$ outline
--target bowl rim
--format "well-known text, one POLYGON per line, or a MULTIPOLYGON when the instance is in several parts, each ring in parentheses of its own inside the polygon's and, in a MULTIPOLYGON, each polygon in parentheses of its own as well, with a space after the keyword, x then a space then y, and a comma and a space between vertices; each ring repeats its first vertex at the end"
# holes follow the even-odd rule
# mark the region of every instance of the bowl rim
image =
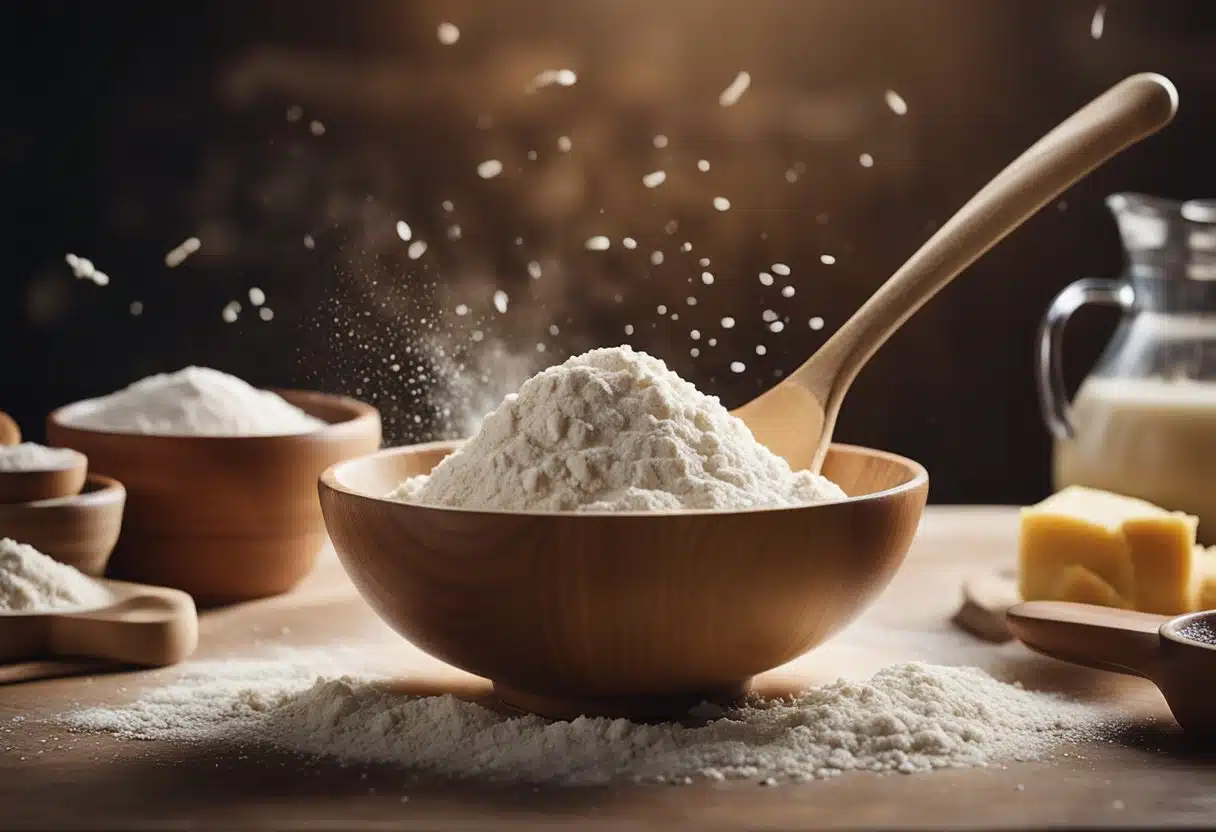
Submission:
MULTIPOLYGON (((0 470, 0 479, 15 479, 25 476, 45 476, 49 474, 62 474, 75 471, 79 469, 88 469, 88 458, 86 454, 76 449, 59 446, 42 445, 52 450, 70 452, 74 457, 71 464, 54 467, 50 467, 23 469, 0 470)), ((15 445, 2 447, 17 447, 15 445)))
POLYGON ((755 507, 735 510, 715 509, 694 509, 675 511, 511 511, 499 509, 474 509, 429 505, 392 499, 354 490, 339 482, 339 472, 346 466, 367 462, 375 458, 446 449, 456 450, 466 440, 441 440, 432 442, 386 448, 336 463, 327 468, 318 479, 319 487, 356 499, 429 511, 471 516, 590 518, 594 519, 738 515, 756 513, 801 511, 820 507, 863 504, 909 493, 928 486, 929 474, 924 466, 908 457, 865 446, 831 442, 830 449, 874 457, 901 464, 912 472, 913 476, 908 481, 881 491, 841 499, 789 506, 755 507))
POLYGON ((86 508, 102 508, 124 500, 126 496, 126 488, 119 480, 99 473, 88 472, 82 489, 78 494, 19 503, 0 504, 0 514, 21 511, 33 511, 71 506, 86 508), (90 486, 98 486, 94 490, 86 491, 90 486))
POLYGON ((1183 631, 1187 626, 1196 621, 1210 621, 1216 618, 1216 614, 1211 610, 1202 610, 1182 614, 1169 618, 1160 625, 1158 632, 1160 638, 1175 642, 1191 648, 1204 649, 1209 651, 1216 650, 1216 644, 1206 642, 1184 635, 1183 631))
POLYGON ((328 422, 322 427, 303 433, 240 435, 163 434, 99 429, 77 425, 64 418, 75 408, 104 396, 78 400, 56 408, 47 415, 47 423, 55 429, 85 435, 94 435, 146 442, 237 443, 271 443, 295 444, 342 439, 361 433, 366 426, 380 421, 380 413, 375 406, 348 396, 304 389, 269 387, 260 389, 273 393, 298 406, 300 401, 321 402, 344 409, 348 417, 336 422, 328 422))

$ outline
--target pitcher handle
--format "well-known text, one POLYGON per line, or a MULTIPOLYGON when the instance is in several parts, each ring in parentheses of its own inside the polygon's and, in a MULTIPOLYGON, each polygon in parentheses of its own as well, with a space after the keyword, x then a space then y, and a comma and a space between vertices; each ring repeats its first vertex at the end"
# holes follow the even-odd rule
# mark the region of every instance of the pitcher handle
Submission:
POLYGON ((1065 326, 1073 313, 1087 303, 1117 306, 1126 311, 1134 307, 1135 299, 1132 285, 1118 280, 1089 278, 1077 281, 1065 288, 1051 301, 1040 327, 1036 360, 1036 378, 1043 420, 1055 439, 1069 439, 1075 435, 1069 415, 1069 402, 1064 382, 1060 353, 1065 326))

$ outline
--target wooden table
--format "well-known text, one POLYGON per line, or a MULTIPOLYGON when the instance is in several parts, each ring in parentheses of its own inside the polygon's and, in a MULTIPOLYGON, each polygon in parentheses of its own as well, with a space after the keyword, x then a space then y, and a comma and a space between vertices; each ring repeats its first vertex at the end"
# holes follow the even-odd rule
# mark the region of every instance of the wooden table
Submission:
MULTIPOLYGON (((1017 514, 1002 508, 936 508, 929 510, 908 561, 874 609, 832 643, 772 674, 766 684, 868 675, 886 663, 906 659, 981 664, 1044 688, 1063 691, 1129 714, 1129 727, 1114 739, 1063 748, 1049 761, 909 776, 856 774, 808 784, 762 788, 753 783, 523 789, 408 781, 402 772, 303 762, 278 752, 222 752, 94 735, 73 735, 45 720, 76 706, 127 701, 142 687, 162 684, 179 670, 50 680, 0 688, 0 828, 358 828, 446 828, 503 830, 566 823, 588 830, 647 827, 700 829, 1045 827, 1144 826, 1208 826, 1216 824, 1216 755, 1187 745, 1153 686, 1141 681, 1078 669, 1035 656, 1017 644, 994 648, 956 632, 946 622, 959 601, 960 580, 971 571, 1012 562, 1017 514)), ((399 653, 403 672, 433 676, 441 684, 462 680, 391 634, 358 599, 331 553, 302 587, 291 595, 209 613, 202 618, 199 659, 251 654, 259 641, 310 647, 344 639, 399 653)))

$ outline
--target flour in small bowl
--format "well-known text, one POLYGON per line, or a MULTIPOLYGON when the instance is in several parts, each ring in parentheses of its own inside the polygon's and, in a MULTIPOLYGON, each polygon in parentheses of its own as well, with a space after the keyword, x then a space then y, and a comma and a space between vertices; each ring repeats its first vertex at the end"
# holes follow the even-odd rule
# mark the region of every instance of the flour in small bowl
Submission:
POLYGON ((0 613, 31 613, 103 607, 111 602, 111 594, 104 586, 69 565, 58 562, 29 545, 4 537, 0 542, 0 613))
POLYGON ((53 448, 30 442, 24 442, 16 445, 0 446, 0 472, 54 471, 73 467, 80 459, 80 455, 75 451, 64 448, 53 448))
POLYGON ((623 346, 590 351, 534 375, 485 418, 477 434, 428 474, 408 479, 389 495, 391 499, 445 507, 521 511, 616 511, 725 510, 792 506, 846 498, 843 490, 825 478, 806 471, 792 471, 787 463, 756 440, 744 422, 729 413, 716 397, 704 395, 656 358, 623 346))
POLYGON ((262 436, 304 434, 320 429, 326 424, 272 392, 258 389, 236 377, 211 368, 188 367, 177 372, 152 375, 110 395, 77 403, 63 413, 64 423, 72 427, 109 432, 176 436, 262 436))
POLYGON ((759 702, 734 710, 705 705, 693 710, 687 723, 643 724, 622 719, 588 718, 554 722, 535 716, 510 716, 452 696, 407 696, 395 682, 352 668, 347 675, 332 675, 342 662, 304 650, 295 659, 286 653, 268 661, 240 660, 195 663, 176 684, 148 691, 130 704, 87 709, 64 715, 60 721, 77 730, 106 732, 132 739, 228 746, 246 750, 267 746, 350 764, 384 764, 444 777, 496 782, 589 785, 617 782, 748 779, 764 783, 817 780, 853 771, 913 773, 1047 757, 1058 744, 1093 734, 1100 721, 1092 708, 1002 682, 979 669, 914 663, 893 664, 864 681, 841 680, 786 700, 759 702))

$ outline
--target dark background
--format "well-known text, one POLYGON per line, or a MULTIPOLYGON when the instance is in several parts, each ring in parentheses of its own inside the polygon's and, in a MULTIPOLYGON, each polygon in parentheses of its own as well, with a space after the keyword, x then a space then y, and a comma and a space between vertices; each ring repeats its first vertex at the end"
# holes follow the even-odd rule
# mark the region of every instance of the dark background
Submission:
MULTIPOLYGON (((49 408, 191 363, 215 366, 262 385, 308 386, 361 396, 382 406, 391 443, 456 434, 531 371, 590 347, 630 341, 733 407, 799 364, 967 197, 1056 122, 1128 73, 1160 70, 1178 83, 1182 103, 1175 125, 1102 168, 993 251, 913 319, 865 370, 849 397, 837 437, 910 455, 930 467, 935 502, 1027 502, 1047 491, 1049 445, 1034 400, 1032 358, 1037 321, 1050 298, 1074 278, 1117 273, 1122 257, 1103 197, 1127 189, 1186 199, 1215 196, 1216 10, 1206 2, 1107 2, 1101 38, 1090 33, 1097 3, 1014 0, 509 0, 314 2, 8 2, 0 4, 0 200, 3 207, 0 404, 37 440, 49 408), (105 287, 74 278, 63 258, 69 252, 92 259, 112 280, 105 287), (577 85, 523 92, 536 72, 567 67, 579 73, 577 85), (752 73, 752 86, 735 108, 719 108, 718 95, 742 68, 752 73), (166 268, 164 254, 192 235, 202 249, 178 268, 166 268), (414 261, 393 229, 404 218, 429 250, 414 261), (756 275, 775 261, 789 264, 793 275, 765 288, 756 275), (460 41, 444 47, 435 36, 441 20, 459 25, 460 41), (481 180, 476 165, 493 157, 505 163, 500 178, 481 180), (247 294, 263 288, 274 319, 260 319, 247 294), (602 233, 614 241, 608 252, 586 252, 582 241, 602 233), (643 188, 641 175, 662 168, 669 177, 657 190, 643 188), (886 107, 887 88, 907 100, 906 116, 886 107), (700 284, 700 257, 711 257, 712 287, 700 284), (496 288, 511 297, 504 315, 491 302, 496 288), (780 334, 769 333, 765 309, 786 323, 780 334), (235 323, 221 317, 231 301, 243 304, 235 323), (732 200, 727 213, 711 207, 719 194, 732 200)), ((1067 342, 1073 382, 1091 364, 1111 330, 1108 314, 1080 314, 1067 342)))

